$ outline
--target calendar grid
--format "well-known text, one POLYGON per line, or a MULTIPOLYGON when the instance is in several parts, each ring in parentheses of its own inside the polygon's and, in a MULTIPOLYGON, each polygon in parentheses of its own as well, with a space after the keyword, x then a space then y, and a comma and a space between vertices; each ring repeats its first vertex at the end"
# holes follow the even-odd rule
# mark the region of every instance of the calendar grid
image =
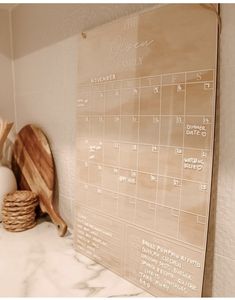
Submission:
MULTIPOLYGON (((173 83, 163 84, 165 76, 172 76, 175 74, 162 74, 155 77, 136 78, 129 80, 116 81, 111 84, 121 83, 119 88, 108 89, 111 83, 103 84, 96 84, 94 87, 103 86, 102 93, 102 97, 104 100, 104 107, 100 114, 90 114, 88 110, 85 114, 78 114, 78 118, 84 118, 89 124, 89 130, 83 136, 79 136, 78 142, 85 139, 89 145, 89 131, 92 135, 90 141, 91 145, 97 143, 101 144, 102 154, 102 160, 98 162, 94 162, 90 160, 84 162, 88 169, 88 186, 94 186, 99 192, 105 190, 128 198, 133 196, 134 201, 133 224, 136 226, 145 227, 139 220, 140 211, 137 205, 141 206, 143 210, 153 209, 150 205, 154 204, 154 216, 152 221, 153 231, 157 231, 158 207, 163 207, 171 212, 173 219, 177 218, 177 232, 171 236, 190 245, 189 241, 181 240, 179 236, 180 230, 180 219, 182 214, 196 216, 198 224, 198 217, 205 217, 206 213, 198 213, 182 207, 183 190, 188 184, 202 188, 208 185, 208 176, 205 174, 204 178, 188 178, 184 168, 186 156, 186 152, 195 151, 203 153, 207 152, 207 157, 211 152, 211 141, 208 142, 207 148, 200 148, 191 144, 185 146, 186 130, 186 125, 189 119, 199 121, 199 125, 191 125, 198 130, 205 130, 206 126, 212 125, 214 121, 213 114, 186 114, 187 100, 187 89, 188 85, 195 82, 187 82, 188 72, 180 72, 181 78, 179 83, 173 83), (157 78, 159 80, 158 85, 149 85, 148 88, 155 86, 154 94, 159 98, 159 114, 141 114, 142 89, 147 86, 141 86, 141 81, 144 79, 152 80, 157 78), (177 92, 183 93, 183 108, 181 114, 162 114, 163 96, 163 88, 166 86, 172 86, 177 87, 177 92), (172 206, 165 203, 160 201, 160 180, 172 180, 173 185, 179 188, 179 201, 178 206, 172 206), (145 172, 139 168, 140 156, 140 148, 145 146, 156 150, 156 161, 157 169, 153 172, 145 172), (166 150, 178 153, 181 163, 178 175, 174 176, 159 168, 166 150), (166 143, 162 143, 162 126, 165 119, 171 122, 175 121, 175 125, 170 124, 171 131, 173 127, 179 125, 182 136, 182 141, 177 145, 172 145, 168 139, 166 143), (133 95, 129 97, 136 97, 138 102, 136 114, 123 114, 123 97, 125 97, 123 90, 127 89, 125 84, 132 84, 135 79, 133 87, 128 87, 128 89, 133 89, 133 95), (121 163, 121 155, 124 145, 135 148, 136 156, 135 166, 130 167, 126 166, 121 163), (105 142, 113 143, 118 149, 118 161, 114 164, 105 162, 104 147, 105 142), (136 128, 136 139, 132 141, 129 140, 129 135, 123 140, 123 127, 122 118, 131 119, 136 128), (146 129, 141 127, 141 121, 145 121, 151 119, 154 125, 152 131, 156 133, 151 136, 153 143, 147 143, 140 139, 146 140, 146 136, 141 136, 141 131, 146 129), (106 91, 116 91, 118 98, 118 109, 109 104, 109 108, 117 110, 118 114, 113 114, 108 112, 106 91), (103 172, 105 168, 108 170, 113 169, 117 174, 115 178, 115 189, 110 189, 105 186, 105 181, 103 172), (90 173, 89 166, 96 165, 101 171, 101 181, 99 186, 93 185, 90 181, 90 173), (105 117, 117 124, 115 139, 110 139, 105 132, 111 129, 104 124, 105 117), (101 134, 97 136, 93 134, 91 119, 96 117, 102 125, 101 134), (152 198, 146 198, 141 195, 145 189, 141 182, 141 178, 146 181, 148 177, 149 183, 143 183, 152 186, 152 198), (130 181, 134 185, 134 189, 132 193, 126 191, 122 192, 121 185, 126 184, 125 188, 129 188, 125 181, 130 181), (123 177, 119 174, 127 174, 123 177), (158 126, 155 131, 154 126, 158 126)), ((210 84, 214 82, 213 76, 211 80, 205 80, 196 83, 203 83, 203 91, 206 84, 210 84)), ((170 168, 168 156, 165 164, 160 166, 170 168)), ((120 204, 117 195, 117 211, 120 211, 120 204)), ((196 159, 195 158, 190 161, 203 161, 200 158, 196 159)), ((90 95, 92 98, 92 86, 89 86, 90 90, 90 95)), ((151 226, 147 225, 146 229, 152 230, 151 226)), ((204 167, 204 162, 201 162, 200 168, 204 167)), ((190 168, 196 167, 189 163, 190 168)), ((101 200, 100 208, 102 209, 103 205, 101 200)), ((214 70, 207 70, 213 74, 214 70)), ((113 217, 120 217, 119 213, 113 217)), ((85 102, 89 105, 89 100, 85 102)), ((148 134, 147 130, 144 134, 148 134)), ((172 161, 174 164, 174 156, 172 161)))

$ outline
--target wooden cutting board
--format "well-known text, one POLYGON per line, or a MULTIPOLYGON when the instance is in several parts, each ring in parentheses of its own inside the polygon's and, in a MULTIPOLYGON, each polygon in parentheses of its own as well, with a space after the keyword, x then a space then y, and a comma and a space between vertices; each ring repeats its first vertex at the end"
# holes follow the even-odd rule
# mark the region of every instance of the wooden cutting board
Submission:
POLYGON ((4 144, 13 125, 13 123, 8 123, 7 121, 3 121, 0 117, 0 160, 2 157, 2 153, 4 144))
POLYGON ((33 125, 28 125, 21 129, 21 130, 16 137, 15 143, 13 149, 12 164, 12 168, 15 174, 17 181, 19 190, 31 190, 39 195, 40 207, 43 213, 48 213, 50 216, 53 222, 57 227, 60 236, 64 236, 67 230, 67 226, 56 210, 54 206, 55 183, 56 181, 54 160, 52 154, 48 141, 41 129, 33 125))

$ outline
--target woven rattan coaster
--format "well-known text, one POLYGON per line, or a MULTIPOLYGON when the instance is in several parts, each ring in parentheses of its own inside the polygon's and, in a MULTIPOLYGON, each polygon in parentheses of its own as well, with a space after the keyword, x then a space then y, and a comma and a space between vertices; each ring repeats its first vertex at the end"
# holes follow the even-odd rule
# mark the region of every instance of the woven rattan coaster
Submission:
POLYGON ((2 215, 2 220, 5 221, 13 221, 17 220, 19 221, 23 221, 34 218, 35 220, 36 214, 37 213, 33 212, 29 215, 28 214, 24 215, 18 215, 16 219, 16 216, 2 215))
POLYGON ((14 232, 18 232, 26 230, 32 228, 36 225, 35 219, 36 215, 35 210, 39 203, 38 198, 36 194, 30 191, 17 191, 6 195, 3 202, 2 215, 3 226, 6 230, 14 232))
POLYGON ((35 220, 28 220, 30 221, 26 221, 21 223, 12 224, 8 224, 4 222, 4 225, 3 225, 6 229, 11 228, 11 229, 24 228, 29 226, 33 224, 34 222, 35 224, 35 220))
POLYGON ((35 221, 35 217, 33 214, 32 216, 28 216, 28 217, 24 219, 14 218, 16 219, 3 218, 3 220, 4 224, 9 225, 20 225, 20 224, 24 225, 26 223, 34 222, 35 221))
POLYGON ((14 202, 12 201, 4 200, 4 203, 5 207, 22 207, 29 206, 35 204, 39 203, 38 202, 38 199, 36 198, 34 198, 29 201, 14 202))
POLYGON ((33 219, 29 220, 26 220, 22 222, 20 222, 17 220, 14 221, 14 223, 8 223, 4 222, 4 226, 7 227, 20 227, 18 226, 24 227, 28 227, 26 226, 30 225, 36 221, 33 219))
POLYGON ((32 224, 25 227, 20 226, 18 227, 6 227, 4 226, 5 229, 12 232, 19 232, 27 230, 32 228, 36 226, 36 222, 32 223, 32 224))
POLYGON ((29 191, 15 191, 17 192, 7 194, 4 199, 5 202, 22 203, 22 202, 25 203, 29 202, 29 203, 33 200, 37 198, 37 194, 33 192, 29 191))
POLYGON ((31 204, 27 206, 15 207, 17 206, 11 207, 6 207, 4 203, 4 208, 3 210, 7 212, 27 212, 33 210, 31 209, 35 209, 38 204, 39 203, 33 203, 35 204, 31 204))
POLYGON ((33 214, 35 211, 35 207, 32 207, 31 209, 24 211, 19 210, 17 211, 11 211, 3 209, 2 211, 2 215, 8 217, 8 216, 11 217, 16 217, 20 216, 24 217, 26 215, 33 214))

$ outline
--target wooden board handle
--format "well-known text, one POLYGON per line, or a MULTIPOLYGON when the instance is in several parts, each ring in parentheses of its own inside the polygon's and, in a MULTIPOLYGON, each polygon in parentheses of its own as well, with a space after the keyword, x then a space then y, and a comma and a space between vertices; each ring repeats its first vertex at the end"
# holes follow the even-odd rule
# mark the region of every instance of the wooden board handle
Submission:
POLYGON ((40 200, 40 207, 43 213, 47 213, 50 217, 53 222, 57 227, 58 232, 61 237, 62 237, 66 234, 67 230, 67 226, 65 222, 64 221, 55 210, 51 203, 45 206, 40 200))

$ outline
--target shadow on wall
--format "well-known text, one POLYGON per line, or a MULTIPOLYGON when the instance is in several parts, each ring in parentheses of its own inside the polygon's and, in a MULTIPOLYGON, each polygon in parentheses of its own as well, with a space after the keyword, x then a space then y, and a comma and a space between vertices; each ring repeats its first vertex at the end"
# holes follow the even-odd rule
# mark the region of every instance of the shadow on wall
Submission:
MULTIPOLYGON (((0 7, 0 118, 10 121, 14 122, 14 115, 13 92, 12 69, 12 52, 11 45, 10 22, 10 15, 8 10, 2 9, 0 7)), ((5 161, 1 162, 5 165, 10 166, 10 159, 11 155, 12 145, 14 139, 15 127, 11 132, 10 136, 7 140, 3 149, 5 161)))
POLYGON ((121 17, 147 8, 153 6, 153 4, 21 4, 12 10, 12 23, 14 51, 14 58, 16 59, 40 49, 54 44, 79 33, 83 31, 108 22, 121 17), (32 24, 36 24, 35 25, 32 31, 32 24))
POLYGON ((0 9, 0 55, 2 55, 6 58, 11 59, 11 40, 10 31, 8 30, 6 30, 6 24, 9 25, 10 23, 9 16, 9 12, 6 10, 4 10, 0 9))

